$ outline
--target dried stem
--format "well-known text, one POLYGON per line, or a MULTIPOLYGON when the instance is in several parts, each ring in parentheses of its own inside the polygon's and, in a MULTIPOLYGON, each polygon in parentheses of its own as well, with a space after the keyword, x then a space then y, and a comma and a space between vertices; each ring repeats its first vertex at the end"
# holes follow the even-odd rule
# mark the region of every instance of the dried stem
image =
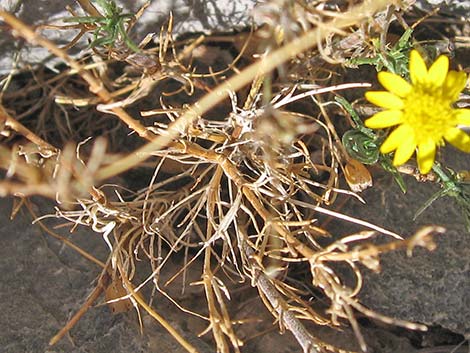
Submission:
POLYGON ((110 278, 106 269, 104 269, 101 275, 98 280, 98 283, 88 297, 85 302, 81 307, 59 332, 48 342, 50 346, 54 345, 61 340, 63 336, 73 328, 81 318, 89 309, 93 304, 101 295, 105 289, 109 282, 110 278))
POLYGON ((27 139, 38 146, 42 155, 45 156, 49 156, 58 152, 57 148, 56 148, 41 138, 36 134, 17 121, 17 120, 10 116, 0 104, 0 127, 4 123, 6 127, 10 128, 22 135, 27 139))
POLYGON ((326 24, 309 31, 259 60, 218 86, 211 92, 206 95, 193 105, 181 116, 169 126, 165 134, 154 139, 149 143, 120 161, 104 168, 98 174, 98 179, 105 179, 118 174, 135 166, 148 158, 152 152, 162 149, 167 146, 196 119, 220 102, 228 97, 230 92, 236 91, 247 85, 256 77, 263 76, 291 58, 316 45, 319 41, 323 40, 331 33, 331 29, 343 29, 354 25, 370 17, 376 12, 384 9, 390 1, 380 0, 375 1, 367 0, 326 24))
MULTIPOLYGON (((73 69, 88 83, 90 91, 95 94, 101 99, 103 103, 111 103, 113 98, 111 93, 107 91, 102 82, 97 79, 89 72, 84 70, 83 66, 73 59, 63 50, 58 47, 52 42, 35 32, 28 26, 14 16, 4 10, 0 10, 0 17, 16 31, 16 32, 30 43, 40 45, 47 49, 53 54, 60 58, 73 69)), ((131 129, 138 133, 142 137, 150 141, 153 137, 151 132, 137 120, 131 117, 124 109, 118 107, 110 110, 116 115, 131 129)))
MULTIPOLYGON (((292 333, 302 348, 304 353, 321 353, 320 349, 313 338, 301 322, 296 317, 294 312, 289 310, 287 304, 284 299, 279 293, 276 288, 271 282, 271 281, 261 270, 256 268, 256 264, 253 264, 254 276, 253 274, 254 283, 267 299, 278 315, 287 329, 292 332, 292 333)), ((253 250, 244 242, 242 248, 248 259, 252 258, 254 254, 253 250)))

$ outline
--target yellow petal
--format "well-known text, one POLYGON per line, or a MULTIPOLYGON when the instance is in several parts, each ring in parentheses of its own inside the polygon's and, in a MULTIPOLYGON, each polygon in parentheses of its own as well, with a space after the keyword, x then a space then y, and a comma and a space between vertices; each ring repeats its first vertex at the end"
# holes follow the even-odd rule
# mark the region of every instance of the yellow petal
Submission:
POLYGON ((457 120, 457 124, 461 125, 470 126, 470 109, 456 109, 455 112, 457 120))
POLYGON ((417 50, 412 50, 410 54, 410 61, 409 63, 410 67, 409 69, 410 73, 410 77, 413 84, 426 80, 427 74, 427 68, 425 63, 423 59, 417 50))
POLYGON ((380 151, 384 154, 388 153, 396 149, 402 142, 406 137, 407 135, 411 135, 413 134, 413 130, 407 125, 401 125, 398 127, 393 131, 391 133, 381 146, 380 151))
POLYGON ((460 94, 466 86, 467 79, 467 75, 463 72, 449 71, 443 85, 443 94, 449 98, 453 102, 458 100, 460 94))
POLYGON ((375 129, 386 128, 396 125, 402 122, 403 112, 398 110, 388 110, 377 113, 370 118, 365 121, 365 126, 369 128, 375 129))
POLYGON ((457 128, 450 128, 448 129, 447 129, 444 135, 444 139, 446 140, 454 146, 459 149, 463 151, 463 152, 470 153, 470 136, 461 130, 457 128))
POLYGON ((388 72, 380 72, 378 75, 378 79, 384 88, 390 92, 400 97, 404 97, 412 91, 412 86, 405 80, 401 77, 395 74, 388 72))
POLYGON ((403 140, 400 143, 395 153, 393 163, 396 167, 403 164, 409 160, 415 151, 416 147, 416 143, 413 135, 411 134, 407 134, 403 140))
POLYGON ((448 72, 449 64, 449 60, 447 56, 442 55, 437 58, 437 60, 430 66, 427 77, 428 82, 432 83, 436 86, 441 86, 444 82, 447 76, 448 72))
POLYGON ((400 110, 404 107, 404 103, 401 98, 391 93, 384 91, 369 91, 371 92, 366 92, 365 97, 368 101, 380 107, 388 109, 400 110))
POLYGON ((417 157, 418 165, 421 174, 428 174, 431 169, 434 163, 436 151, 436 144, 432 139, 428 139, 428 140, 422 143, 418 147, 417 157))

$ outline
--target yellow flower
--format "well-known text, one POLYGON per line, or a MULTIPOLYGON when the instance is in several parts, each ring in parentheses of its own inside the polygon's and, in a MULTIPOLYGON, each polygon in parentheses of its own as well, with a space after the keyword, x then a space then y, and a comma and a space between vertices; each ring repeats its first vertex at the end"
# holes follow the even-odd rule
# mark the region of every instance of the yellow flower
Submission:
POLYGON ((465 88, 467 76, 464 72, 448 71, 449 61, 446 56, 440 56, 431 66, 428 70, 423 59, 415 49, 410 52, 410 60, 409 67, 411 84, 399 76, 389 72, 380 72, 377 79, 387 91, 375 91, 367 92, 365 96, 368 101, 387 110, 379 112, 364 122, 367 127, 375 129, 386 128, 398 125, 390 134, 381 146, 380 151, 385 154, 395 151, 393 162, 395 166, 401 165, 408 161, 416 150, 419 170, 423 174, 429 173, 435 160, 436 148, 443 145, 445 140, 464 152, 470 153, 470 136, 457 127, 461 125, 470 126, 470 109, 457 109, 453 107, 453 103, 458 100, 460 92, 465 88))

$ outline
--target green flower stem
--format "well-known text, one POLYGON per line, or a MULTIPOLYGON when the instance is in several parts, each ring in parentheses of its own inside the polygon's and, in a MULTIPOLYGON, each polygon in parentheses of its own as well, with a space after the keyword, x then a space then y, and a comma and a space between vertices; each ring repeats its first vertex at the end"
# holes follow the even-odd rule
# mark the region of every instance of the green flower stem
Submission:
POLYGON ((452 197, 459 207, 463 217, 467 231, 470 232, 470 184, 460 181, 456 173, 449 168, 447 173, 439 163, 435 162, 432 168, 433 172, 438 176, 442 189, 433 195, 419 208, 414 217, 414 220, 429 207, 433 202, 442 197, 447 196, 452 197))

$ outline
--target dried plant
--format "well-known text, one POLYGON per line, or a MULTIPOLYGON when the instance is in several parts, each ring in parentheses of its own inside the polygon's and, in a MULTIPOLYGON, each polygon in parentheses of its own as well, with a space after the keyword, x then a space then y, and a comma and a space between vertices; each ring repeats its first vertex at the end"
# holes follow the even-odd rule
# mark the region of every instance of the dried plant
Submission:
MULTIPOLYGON (((378 145, 383 138, 363 126, 352 107, 338 92, 352 88, 369 87, 369 83, 332 84, 333 65, 346 60, 337 55, 345 41, 357 40, 354 57, 364 52, 364 28, 374 26, 367 20, 378 12, 393 15, 396 7, 387 1, 365 1, 346 8, 328 8, 327 2, 273 1, 258 9, 257 16, 269 18, 265 26, 246 37, 242 52, 255 37, 262 38, 256 62, 247 65, 242 53, 219 72, 196 73, 189 64, 191 51, 206 41, 204 37, 182 44, 172 37, 172 17, 162 30, 155 48, 146 49, 151 36, 134 48, 123 25, 131 15, 122 15, 111 1, 99 1, 106 11, 99 28, 90 28, 87 18, 74 18, 84 32, 95 31, 92 46, 107 45, 107 53, 98 52, 78 61, 8 13, 0 11, 0 16, 19 35, 48 49, 68 65, 69 69, 47 81, 54 88, 48 91, 47 107, 57 106, 70 117, 70 126, 87 126, 88 137, 63 133, 63 144, 54 147, 50 134, 40 137, 49 121, 33 131, 5 108, 0 111, 2 134, 9 136, 0 147, 0 167, 7 172, 0 184, 0 194, 27 197, 37 193, 58 200, 55 214, 48 216, 68 221, 72 227, 85 226, 102 235, 111 253, 106 263, 94 261, 103 269, 98 284, 82 308, 50 342, 57 342, 103 293, 112 311, 144 310, 159 322, 190 352, 197 352, 151 305, 152 298, 146 298, 143 289, 150 286, 185 312, 205 320, 218 352, 241 351, 243 343, 231 314, 231 293, 239 283, 249 283, 258 290, 259 296, 282 329, 291 331, 304 352, 345 352, 319 339, 309 328, 310 324, 336 327, 349 322, 363 351, 367 348, 355 316, 355 311, 387 323, 425 331, 425 326, 386 317, 363 306, 357 299, 363 280, 359 264, 378 272, 381 254, 403 248, 410 253, 417 245, 433 250, 432 234, 445 231, 440 227, 428 227, 405 239, 392 231, 331 209, 340 193, 361 200, 357 193, 372 185, 372 177, 364 165, 378 162, 400 182, 401 178, 387 156, 379 155, 378 145), (112 114, 120 126, 142 138, 125 157, 115 145, 112 153, 102 135, 115 138, 103 125, 65 107, 95 110, 97 115, 112 114), (200 285, 207 305, 205 310, 184 307, 167 289, 168 284, 182 278, 183 286, 200 285), (135 167, 151 171, 150 183, 143 189, 127 190, 123 185, 103 184, 110 178, 135 167), (323 294, 327 308, 313 307, 303 288, 287 280, 293 264, 303 266, 308 283, 304 286, 319 289, 323 294), (319 222, 320 217, 330 217, 336 221, 353 223, 366 230, 342 238, 334 237, 319 222), (330 117, 332 107, 339 103, 355 120, 347 127, 330 117), (138 119, 125 109, 139 107, 137 102, 158 93, 152 109, 141 109, 138 119), (143 258, 151 265, 151 272, 144 281, 139 279, 137 261, 143 258), (336 263, 346 264, 354 275, 352 285, 337 268, 336 263), (170 78, 183 88, 166 95, 164 85, 170 78), (393 237, 388 243, 375 246, 372 240, 378 233, 393 237), (186 274, 190 269, 200 274, 200 282, 187 283, 186 274), (177 271, 168 263, 175 256, 185 259, 177 271), (325 70, 311 71, 315 62, 321 62, 325 70), (340 181, 345 176, 351 190, 342 189, 340 181), (305 77, 305 82, 285 81, 293 77, 305 77), (86 89, 75 89, 77 82, 95 95, 86 95, 86 89), (28 141, 16 142, 12 136, 21 136, 28 141), (216 106, 221 110, 207 114, 216 106)), ((2 104, 7 107, 19 93, 5 93, 2 104)), ((90 2, 81 1, 82 8, 94 17, 90 2)), ((36 92, 41 84, 30 84, 26 92, 36 92)), ((43 216, 35 221, 43 227, 43 216)), ((63 241, 79 251, 72 243, 63 241)))

